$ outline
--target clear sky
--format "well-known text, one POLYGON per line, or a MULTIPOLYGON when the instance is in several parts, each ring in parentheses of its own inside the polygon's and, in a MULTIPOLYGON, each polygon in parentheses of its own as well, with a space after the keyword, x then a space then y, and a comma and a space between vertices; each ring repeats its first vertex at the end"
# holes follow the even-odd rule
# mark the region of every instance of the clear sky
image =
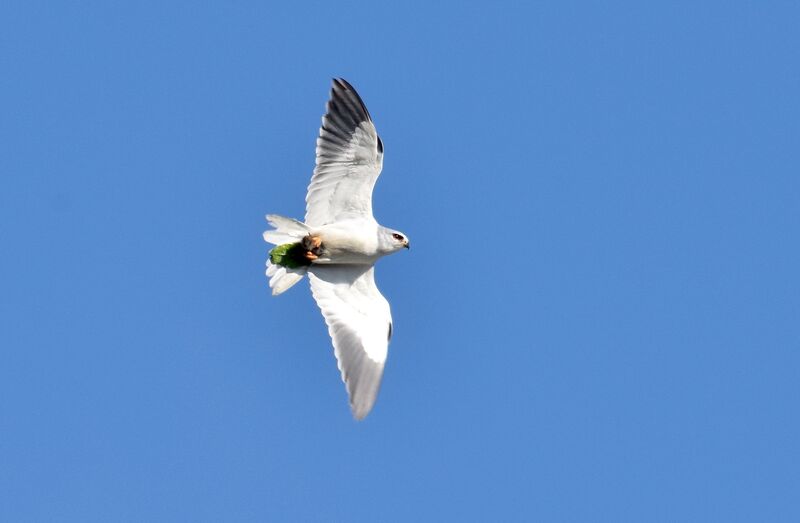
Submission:
POLYGON ((790 2, 540 3, 352 2, 9 2, 0 11, 0 521, 799 521, 800 504, 800 9, 790 2), (361 92, 386 146, 385 165, 375 193, 376 218, 410 236, 413 248, 378 262, 377 283, 392 305, 395 329, 381 393, 372 414, 361 424, 351 418, 325 327, 305 282, 273 299, 263 272, 268 247, 261 238, 267 212, 303 217, 305 191, 314 163, 314 143, 333 76, 345 77, 361 92))

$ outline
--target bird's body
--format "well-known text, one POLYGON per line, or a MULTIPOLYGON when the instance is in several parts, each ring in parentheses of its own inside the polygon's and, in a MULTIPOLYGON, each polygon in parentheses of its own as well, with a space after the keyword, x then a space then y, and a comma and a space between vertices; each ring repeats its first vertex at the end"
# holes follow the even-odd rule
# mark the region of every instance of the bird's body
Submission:
POLYGON ((281 247, 272 250, 267 262, 267 274, 274 295, 282 293, 308 274, 313 295, 328 325, 340 371, 345 382, 354 416, 361 420, 371 410, 378 392, 392 332, 390 306, 375 286, 373 265, 379 258, 408 247, 409 241, 403 234, 379 225, 372 215, 372 190, 382 167, 383 147, 365 105, 352 86, 342 79, 335 79, 317 144, 317 161, 306 199, 307 205, 305 223, 275 215, 266 216, 274 230, 264 232, 264 239, 281 247))
POLYGON ((319 238, 323 247, 322 254, 314 263, 323 264, 373 264, 381 256, 390 253, 381 251, 379 245, 379 235, 380 227, 374 220, 362 219, 352 219, 326 225, 311 230, 309 234, 313 237, 319 238))

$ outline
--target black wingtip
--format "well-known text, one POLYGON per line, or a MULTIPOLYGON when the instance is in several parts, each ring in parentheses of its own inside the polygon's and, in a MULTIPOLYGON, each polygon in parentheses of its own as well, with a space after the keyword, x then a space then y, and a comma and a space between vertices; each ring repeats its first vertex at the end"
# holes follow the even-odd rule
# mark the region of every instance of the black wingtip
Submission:
POLYGON ((341 78, 334 78, 333 80, 334 82, 342 87, 347 90, 354 91, 355 93, 355 88, 346 80, 345 79, 340 77, 341 78))
POLYGON ((332 80, 333 86, 331 94, 332 99, 337 95, 337 88, 342 91, 353 93, 352 94, 365 114, 368 120, 372 121, 368 110, 365 104, 356 90, 348 81, 343 78, 333 78, 332 80))

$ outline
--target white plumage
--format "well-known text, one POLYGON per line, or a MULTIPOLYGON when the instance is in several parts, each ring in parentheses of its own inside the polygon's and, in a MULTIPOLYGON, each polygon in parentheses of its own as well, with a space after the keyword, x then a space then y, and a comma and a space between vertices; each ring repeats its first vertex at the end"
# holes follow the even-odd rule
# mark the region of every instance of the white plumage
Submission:
POLYGON ((267 276, 274 296, 283 293, 308 273, 313 296, 321 310, 334 345, 334 351, 350 400, 351 411, 356 419, 362 419, 370 412, 378 393, 392 331, 391 308, 374 283, 374 264, 377 259, 409 246, 408 240, 402 233, 378 225, 372 214, 372 191, 382 167, 383 146, 365 105, 353 87, 343 79, 335 79, 316 145, 316 167, 307 191, 305 223, 272 214, 266 217, 274 229, 264 233, 265 241, 278 245, 299 243, 302 263, 292 268, 267 262, 267 276))

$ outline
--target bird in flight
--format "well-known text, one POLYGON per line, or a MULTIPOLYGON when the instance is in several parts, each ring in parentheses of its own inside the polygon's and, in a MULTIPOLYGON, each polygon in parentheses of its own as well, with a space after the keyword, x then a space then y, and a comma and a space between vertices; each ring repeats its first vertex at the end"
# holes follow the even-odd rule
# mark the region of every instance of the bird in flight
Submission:
POLYGON ((390 306, 374 282, 374 264, 380 258, 409 247, 409 240, 405 234, 378 224, 372 214, 372 191, 383 164, 383 145, 365 105, 355 89, 345 79, 334 79, 331 94, 316 143, 316 165, 306 194, 306 213, 304 222, 276 215, 266 215, 272 229, 262 234, 266 242, 276 245, 269 253, 266 272, 273 295, 281 294, 308 274, 312 294, 328 326, 340 372, 348 393, 352 414, 359 421, 372 409, 378 393, 392 333, 390 306))

